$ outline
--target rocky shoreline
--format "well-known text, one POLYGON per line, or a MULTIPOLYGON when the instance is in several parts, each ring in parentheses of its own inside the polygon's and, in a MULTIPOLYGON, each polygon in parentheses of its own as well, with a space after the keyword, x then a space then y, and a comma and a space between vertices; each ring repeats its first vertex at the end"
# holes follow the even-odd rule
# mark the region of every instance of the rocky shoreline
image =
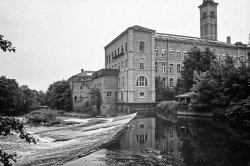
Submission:
MULTIPOLYGON (((17 135, 12 135, 7 138, 0 138, 0 145, 3 149, 9 153, 15 152, 17 155, 17 162, 13 165, 19 165, 23 166, 30 165, 44 166, 51 165, 62 165, 69 162, 79 158, 87 155, 103 146, 114 139, 127 125, 137 114, 131 114, 129 115, 117 117, 111 120, 108 120, 100 124, 96 123, 92 125, 73 125, 63 129, 43 131, 42 134, 34 135, 40 138, 40 141, 36 144, 28 144, 19 139, 17 135), (59 141, 57 140, 62 139, 59 141)), ((29 131, 28 127, 26 131, 29 131)))

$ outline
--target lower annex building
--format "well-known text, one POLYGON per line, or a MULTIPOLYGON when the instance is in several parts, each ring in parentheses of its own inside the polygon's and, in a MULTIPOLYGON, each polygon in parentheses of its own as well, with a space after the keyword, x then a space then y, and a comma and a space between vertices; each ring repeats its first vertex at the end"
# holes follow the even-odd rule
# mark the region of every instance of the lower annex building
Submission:
POLYGON ((136 25, 128 28, 108 44, 105 47, 105 68, 96 72, 90 71, 84 71, 71 77, 69 81, 72 90, 73 110, 80 110, 88 99, 88 91, 92 86, 100 89, 102 96, 102 114, 106 114, 108 110, 124 110, 129 111, 146 108, 150 109, 155 107, 155 77, 162 77, 163 86, 174 87, 179 79, 183 60, 188 56, 188 52, 192 47, 196 46, 203 50, 207 47, 217 56, 217 60, 222 60, 228 55, 233 57, 238 64, 242 61, 249 64, 249 55, 250 49, 249 45, 243 44, 239 42, 232 44, 229 36, 226 42, 217 41, 217 4, 212 0, 203 0, 203 4, 199 6, 200 10, 200 20, 201 38, 163 33, 158 33, 154 30, 136 25))

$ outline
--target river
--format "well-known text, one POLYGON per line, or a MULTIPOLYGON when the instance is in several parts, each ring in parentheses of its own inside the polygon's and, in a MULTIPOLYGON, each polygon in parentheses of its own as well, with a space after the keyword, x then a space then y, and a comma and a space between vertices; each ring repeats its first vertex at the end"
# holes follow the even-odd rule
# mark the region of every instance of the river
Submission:
POLYGON ((171 122, 157 117, 136 117, 130 124, 129 128, 113 143, 106 148, 96 152, 86 157, 77 160, 68 165, 81 166, 83 163, 96 166, 101 165, 166 165, 189 166, 250 166, 250 132, 249 128, 233 125, 227 123, 214 121, 210 118, 183 117, 179 116, 175 122, 171 122))

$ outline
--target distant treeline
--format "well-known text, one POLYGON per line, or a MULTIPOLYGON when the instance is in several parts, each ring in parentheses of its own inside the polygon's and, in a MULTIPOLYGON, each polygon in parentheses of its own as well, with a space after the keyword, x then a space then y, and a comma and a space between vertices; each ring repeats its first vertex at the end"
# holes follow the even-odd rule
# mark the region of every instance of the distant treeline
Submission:
POLYGON ((20 86, 15 79, 11 79, 4 77, 6 76, 1 76, 0 79, 0 114, 5 115, 21 115, 26 114, 33 110, 41 108, 43 106, 47 106, 53 109, 58 109, 67 111, 71 111, 72 107, 71 92, 69 85, 65 80, 55 82, 51 84, 46 92, 34 90, 30 89, 27 85, 20 86))

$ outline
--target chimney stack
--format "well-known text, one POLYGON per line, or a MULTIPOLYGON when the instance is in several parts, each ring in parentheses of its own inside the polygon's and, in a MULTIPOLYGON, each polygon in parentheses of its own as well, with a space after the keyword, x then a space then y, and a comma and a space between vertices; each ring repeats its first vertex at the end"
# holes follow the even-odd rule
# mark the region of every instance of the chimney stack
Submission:
POLYGON ((81 69, 81 72, 84 72, 84 69, 81 69))
POLYGON ((228 36, 227 39, 227 44, 231 44, 231 36, 228 36))

